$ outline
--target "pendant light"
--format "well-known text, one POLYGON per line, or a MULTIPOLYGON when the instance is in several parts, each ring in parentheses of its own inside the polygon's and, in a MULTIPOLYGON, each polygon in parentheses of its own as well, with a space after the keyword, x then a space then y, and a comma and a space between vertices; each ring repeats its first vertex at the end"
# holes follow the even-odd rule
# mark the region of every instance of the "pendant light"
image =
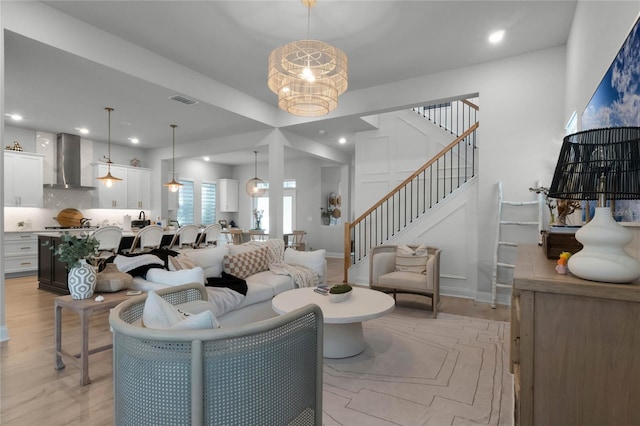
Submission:
POLYGON ((110 127, 110 119, 111 113, 114 109, 109 107, 105 107, 105 109, 108 113, 108 157, 106 157, 107 161, 106 161, 108 169, 106 175, 101 177, 96 178, 100 181, 107 187, 112 187, 114 182, 119 181, 123 180, 112 175, 111 175, 110 171, 110 167, 112 163, 111 159, 110 150, 111 142, 110 127))
POLYGON ((172 124, 170 126, 173 130, 173 140, 172 144, 173 148, 172 157, 172 179, 170 182, 163 184, 172 192, 177 192, 183 184, 180 183, 175 180, 175 129, 178 125, 172 124))
POLYGON ((247 194, 251 197, 258 197, 262 196, 266 193, 266 189, 262 180, 257 177, 257 151, 254 151, 255 160, 254 175, 255 177, 247 181, 245 187, 247 194))

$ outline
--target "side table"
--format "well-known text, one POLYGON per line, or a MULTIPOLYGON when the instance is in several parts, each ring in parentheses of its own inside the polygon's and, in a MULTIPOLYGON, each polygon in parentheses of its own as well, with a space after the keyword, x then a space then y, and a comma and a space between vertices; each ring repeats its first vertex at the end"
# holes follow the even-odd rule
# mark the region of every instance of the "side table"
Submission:
POLYGON ((112 344, 105 345, 94 349, 89 350, 89 322, 92 314, 109 310, 131 297, 126 295, 127 289, 119 292, 102 294, 105 300, 101 302, 97 302, 92 298, 80 300, 72 299, 71 295, 56 297, 54 301, 55 333, 55 353, 54 368, 58 370, 66 367, 62 360, 62 355, 67 357, 81 370, 80 385, 86 385, 91 383, 88 372, 88 356, 92 354, 112 348, 112 344), (74 355, 62 349, 62 310, 63 308, 79 314, 81 330, 81 352, 74 355))

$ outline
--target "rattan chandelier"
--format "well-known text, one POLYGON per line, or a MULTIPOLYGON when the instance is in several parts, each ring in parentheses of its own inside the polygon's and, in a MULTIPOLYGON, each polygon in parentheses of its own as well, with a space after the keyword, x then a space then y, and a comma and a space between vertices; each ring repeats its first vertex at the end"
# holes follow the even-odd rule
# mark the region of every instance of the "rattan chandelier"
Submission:
MULTIPOLYGON (((321 41, 307 39, 289 43, 272 51, 269 57, 268 76, 268 85, 271 90, 278 95, 278 104, 280 108, 294 115, 301 116, 318 116, 325 115, 336 108, 338 104, 338 96, 346 91, 348 84, 348 63, 346 54, 342 50, 321 41)), ((308 32, 309 34, 310 11, 315 4, 317 0, 301 0, 308 8, 308 32)))

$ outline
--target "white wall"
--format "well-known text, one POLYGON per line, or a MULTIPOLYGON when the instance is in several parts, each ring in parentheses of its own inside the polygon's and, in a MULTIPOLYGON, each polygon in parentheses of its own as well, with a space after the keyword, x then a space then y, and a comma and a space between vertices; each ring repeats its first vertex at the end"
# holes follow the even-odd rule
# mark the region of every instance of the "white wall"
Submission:
MULTIPOLYGON (((477 250, 464 251, 465 270, 456 267, 463 262, 451 263, 451 257, 460 257, 460 251, 452 250, 443 252, 443 274, 464 277, 466 288, 456 287, 456 294, 466 294, 481 300, 489 300, 495 232, 497 220, 497 182, 504 182, 505 200, 534 200, 534 195, 528 189, 539 179, 549 184, 554 166, 564 125, 563 109, 564 103, 565 49, 560 47, 467 68, 459 69, 414 80, 416 91, 433 94, 435 98, 458 93, 478 93, 482 105, 479 115, 478 147, 479 169, 475 195, 466 194, 470 201, 477 197, 477 208, 467 201, 461 204, 460 220, 443 222, 442 226, 447 226, 447 232, 432 242, 454 248, 448 240, 477 244, 477 250), (473 215, 477 228, 459 225, 466 223, 468 214, 473 215), (477 230, 471 240, 467 234, 477 230), (469 273, 468 267, 475 272, 469 273), (449 264, 453 269, 447 270, 449 264)), ((415 153, 404 142, 411 137, 410 132, 397 132, 391 124, 386 131, 377 132, 389 140, 389 146, 403 146, 401 150, 384 149, 374 157, 382 158, 386 155, 401 156, 408 165, 415 153)), ((369 184, 365 198, 372 198, 371 191, 377 194, 376 200, 398 182, 382 182, 376 190, 369 184)), ((537 229, 513 235, 512 239, 522 242, 537 242, 537 229)), ((369 171, 382 166, 370 155, 369 171)), ((359 199, 363 196, 356 185, 355 196, 357 208, 362 209, 359 199)), ((358 169, 363 170, 358 153, 355 181, 359 182, 358 169)), ((420 138, 422 132, 414 132, 413 138, 420 138)))

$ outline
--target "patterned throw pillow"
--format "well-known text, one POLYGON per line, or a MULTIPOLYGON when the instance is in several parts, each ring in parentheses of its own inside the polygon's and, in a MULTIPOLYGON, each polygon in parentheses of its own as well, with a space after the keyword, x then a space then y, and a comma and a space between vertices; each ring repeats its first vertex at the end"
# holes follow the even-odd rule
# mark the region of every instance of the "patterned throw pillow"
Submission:
POLYGON ((417 273, 426 274, 426 267, 430 256, 427 251, 426 246, 420 246, 415 251, 406 246, 399 246, 396 255, 396 270, 401 271, 417 273))
POLYGON ((268 256, 268 249, 266 247, 260 249, 235 255, 225 255, 223 263, 224 265, 224 272, 226 273, 242 279, 252 275, 269 269, 268 256))

